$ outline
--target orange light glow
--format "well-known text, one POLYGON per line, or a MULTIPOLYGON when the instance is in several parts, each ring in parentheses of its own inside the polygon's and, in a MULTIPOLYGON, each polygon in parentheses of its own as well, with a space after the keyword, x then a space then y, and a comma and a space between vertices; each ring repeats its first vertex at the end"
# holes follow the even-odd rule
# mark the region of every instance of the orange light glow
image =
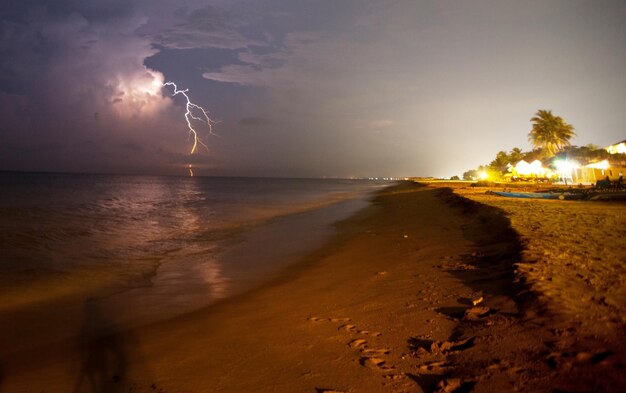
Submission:
POLYGON ((608 160, 604 160, 596 163, 589 164, 585 167, 589 168, 600 169, 605 170, 609 168, 609 165, 608 160))
POLYGON ((554 174, 550 169, 543 167, 541 161, 536 160, 529 164, 527 161, 521 160, 514 166, 508 169, 516 176, 527 177, 535 177, 548 178, 553 176, 554 174))

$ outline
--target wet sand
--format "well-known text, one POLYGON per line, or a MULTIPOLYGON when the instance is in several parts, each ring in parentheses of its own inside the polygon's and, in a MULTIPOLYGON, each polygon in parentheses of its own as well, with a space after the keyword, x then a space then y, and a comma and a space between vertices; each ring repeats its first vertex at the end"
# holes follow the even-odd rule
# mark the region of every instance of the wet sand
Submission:
MULTIPOLYGON (((623 321, 623 307, 611 316, 603 335, 586 329, 568 314, 556 314, 546 288, 536 285, 519 263, 528 262, 532 231, 523 234, 513 215, 494 206, 478 204, 470 200, 483 198, 474 189, 466 200, 446 189, 403 183, 380 192, 372 205, 351 218, 338 224, 339 234, 324 247, 289 268, 277 279, 261 288, 201 310, 168 321, 114 335, 105 334, 112 319, 94 303, 85 304, 82 338, 74 343, 60 343, 0 360, 0 392, 29 392, 377 392, 464 391, 623 391, 624 381, 623 321)), ((563 281, 551 281, 562 289, 563 281)), ((45 335, 45 323, 40 327, 45 335)))

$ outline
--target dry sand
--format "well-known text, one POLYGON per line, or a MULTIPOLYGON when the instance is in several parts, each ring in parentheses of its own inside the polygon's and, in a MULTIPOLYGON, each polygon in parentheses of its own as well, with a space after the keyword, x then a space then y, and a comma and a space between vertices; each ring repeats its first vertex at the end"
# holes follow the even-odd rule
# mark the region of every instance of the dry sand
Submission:
MULTIPOLYGON (((624 391, 624 308, 622 303, 624 251, 622 244, 590 250, 584 245, 590 238, 577 225, 568 232, 557 232, 545 223, 561 222, 550 204, 537 203, 544 211, 525 218, 522 205, 500 206, 501 202, 471 189, 456 191, 487 206, 464 199, 448 190, 406 183, 381 191, 370 208, 339 224, 340 234, 323 248, 299 262, 266 286, 200 311, 140 329, 96 339, 60 343, 0 360, 0 392, 393 392, 472 391, 624 391), (552 233, 560 239, 572 232, 588 254, 579 254, 581 273, 591 284, 569 284, 571 268, 540 262, 545 250, 556 252, 560 248, 538 242, 552 233), (585 294, 591 299, 581 306, 563 293, 585 294), (614 254, 613 275, 599 271, 609 256, 614 254)), ((601 218, 604 232, 610 224, 624 229, 624 205, 609 205, 615 209, 605 215, 580 208, 577 214, 591 221, 601 218)), ((95 304, 85 306, 84 335, 91 338, 108 319, 95 304)))
MULTIPOLYGON (((513 298, 520 304, 520 318, 494 318, 489 328, 463 323, 458 327, 466 334, 474 334, 478 342, 483 339, 485 343, 455 357, 455 375, 477 381, 474 391, 498 391, 497 387, 512 383, 518 390, 536 392, 622 392, 626 387, 626 294, 625 290, 626 276, 626 204, 619 202, 612 203, 505 198, 488 193, 493 189, 458 183, 431 183, 430 187, 438 190, 478 226, 500 230, 491 223, 497 217, 515 232, 520 253, 509 258, 514 268, 512 278, 513 298)), ((482 250, 487 250, 496 242, 479 240, 476 244, 483 244, 482 250)), ((489 232, 470 227, 472 234, 489 232)), ((489 264, 490 257, 488 252, 480 257, 489 264)))
POLYGON ((518 278, 527 282, 533 292, 538 295, 550 313, 575 321, 586 333, 610 337, 617 331, 623 331, 626 326, 626 203, 615 203, 580 201, 538 200, 507 198, 487 194, 484 189, 473 187, 455 188, 456 193, 479 203, 501 209, 511 221, 511 226, 520 236, 523 243, 522 259, 517 266, 518 278))

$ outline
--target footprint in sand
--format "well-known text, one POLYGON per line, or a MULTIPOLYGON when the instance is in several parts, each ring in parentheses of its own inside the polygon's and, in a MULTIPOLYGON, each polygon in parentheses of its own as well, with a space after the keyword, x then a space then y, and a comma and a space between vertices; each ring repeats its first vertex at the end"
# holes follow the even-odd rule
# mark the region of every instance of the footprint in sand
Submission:
POLYGON ((381 358, 371 357, 362 357, 359 361, 360 364, 365 367, 372 369, 372 370, 383 371, 393 370, 394 368, 395 367, 386 366, 385 364, 385 360, 381 358))
POLYGON ((309 321, 316 322, 325 321, 326 319, 318 317, 310 317, 306 319, 309 321))
POLYGON ((441 373, 445 372, 450 366, 450 364, 444 361, 432 361, 425 364, 420 365, 418 369, 423 372, 428 371, 430 372, 441 373))
POLYGON ((342 331, 353 332, 357 332, 358 334, 377 337, 382 335, 381 334, 380 332, 379 332, 363 330, 357 330, 356 326, 352 324, 345 324, 338 327, 338 330, 342 331))
POLYGON ((361 350, 362 353, 366 355, 385 355, 390 353, 390 350, 385 348, 381 349, 375 349, 365 348, 361 350))
POLYGON ((366 335, 373 336, 377 337, 381 335, 381 333, 379 332, 374 332, 363 330, 359 330, 358 333, 361 334, 366 335))
POLYGON ((363 339, 354 339, 348 343, 349 346, 353 348, 359 348, 367 344, 367 341, 363 339))
POLYGON ((348 322, 352 320, 349 318, 329 318, 329 321, 332 322, 348 322))
POLYGON ((401 374, 389 374, 384 376, 385 379, 396 380, 403 379, 405 376, 401 374))

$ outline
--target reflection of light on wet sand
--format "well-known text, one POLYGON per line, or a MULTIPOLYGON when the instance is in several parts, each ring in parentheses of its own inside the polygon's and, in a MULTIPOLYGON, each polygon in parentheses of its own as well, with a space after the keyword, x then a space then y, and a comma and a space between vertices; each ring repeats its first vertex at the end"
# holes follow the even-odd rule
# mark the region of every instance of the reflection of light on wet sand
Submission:
POLYGON ((212 298, 216 299, 220 299, 226 297, 227 293, 228 285, 228 279, 222 275, 222 270, 220 265, 215 261, 210 261, 203 266, 202 275, 203 278, 206 283, 209 284, 209 292, 212 298))
POLYGON ((115 320, 116 324, 125 328, 147 324, 167 319, 203 308, 218 300, 229 296, 229 279, 224 276, 221 265, 206 255, 211 251, 195 246, 191 246, 172 254, 168 260, 160 265, 156 275, 151 279, 152 285, 133 289, 122 292, 103 300, 103 308, 110 317, 115 320))
POLYGON ((169 197, 172 201, 178 201, 166 219, 159 223, 160 227, 173 228, 170 237, 178 239, 180 248, 162 256, 156 275, 150 278, 151 286, 132 289, 119 294, 107 301, 111 314, 115 314, 119 324, 126 326, 139 325, 169 318, 199 309, 229 295, 228 290, 229 279, 225 278, 221 264, 212 258, 215 253, 215 243, 211 240, 206 241, 198 238, 212 212, 211 206, 202 205, 203 209, 197 209, 202 194, 196 181, 188 181, 180 184, 169 197))
MULTIPOLYGON (((201 278, 203 283, 208 284, 208 295, 203 303, 212 300, 227 297, 228 279, 223 276, 221 266, 216 260, 209 260, 209 261, 197 264, 197 269, 201 278)), ((190 236, 200 231, 200 218, 195 210, 191 209, 181 209, 179 218, 182 229, 190 236)), ((186 187, 180 191, 187 195, 187 199, 192 199, 192 196, 198 194, 196 183, 191 183, 186 187)), ((197 252, 197 256, 207 255, 208 249, 204 248, 197 252)), ((191 251, 188 246, 187 250, 191 251)), ((193 255, 193 251, 189 254, 193 255)))

